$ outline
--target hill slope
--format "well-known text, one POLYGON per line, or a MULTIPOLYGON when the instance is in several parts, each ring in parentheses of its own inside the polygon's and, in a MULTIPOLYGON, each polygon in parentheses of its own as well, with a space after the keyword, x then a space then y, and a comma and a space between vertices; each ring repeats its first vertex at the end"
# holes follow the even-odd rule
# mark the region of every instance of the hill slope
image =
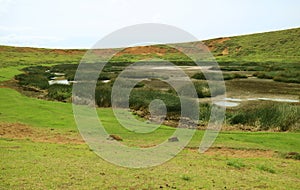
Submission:
POLYGON ((294 61, 299 63, 300 57, 300 28, 295 28, 297 29, 292 29, 272 32, 262 33, 225 38, 224 37, 222 41, 214 39, 205 41, 205 43, 210 47, 214 55, 220 60, 238 61, 242 60, 244 61, 263 62, 267 61, 282 62, 292 62, 294 61))
MULTIPOLYGON (((267 62, 278 63, 300 63, 300 28, 270 32, 239 36, 213 39, 203 41, 208 47, 219 62, 223 63, 230 62, 250 62, 263 63, 267 62)), ((0 46, 0 67, 23 65, 33 65, 39 63, 49 64, 70 63, 78 63, 86 51, 87 50, 71 49, 55 49, 33 48, 22 47, 0 46)), ((129 62, 147 58, 152 58, 154 57, 164 59, 182 61, 187 61, 186 57, 182 56, 178 51, 164 45, 155 45, 149 46, 133 47, 127 48, 115 56, 114 61, 127 61, 129 62)), ((104 54, 118 51, 116 49, 99 50, 104 54)), ((191 42, 184 44, 193 46, 200 42, 191 42)))

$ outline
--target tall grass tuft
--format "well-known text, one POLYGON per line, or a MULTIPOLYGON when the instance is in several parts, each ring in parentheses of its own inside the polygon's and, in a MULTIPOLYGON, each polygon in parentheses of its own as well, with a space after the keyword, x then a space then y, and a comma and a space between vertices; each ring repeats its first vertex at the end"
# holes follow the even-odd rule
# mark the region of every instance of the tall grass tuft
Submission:
POLYGON ((279 129, 280 131, 295 130, 300 130, 300 107, 296 105, 292 105, 287 103, 281 103, 267 102, 255 107, 249 108, 245 110, 240 111, 234 114, 230 120, 230 124, 243 124, 257 127, 260 130, 279 129))

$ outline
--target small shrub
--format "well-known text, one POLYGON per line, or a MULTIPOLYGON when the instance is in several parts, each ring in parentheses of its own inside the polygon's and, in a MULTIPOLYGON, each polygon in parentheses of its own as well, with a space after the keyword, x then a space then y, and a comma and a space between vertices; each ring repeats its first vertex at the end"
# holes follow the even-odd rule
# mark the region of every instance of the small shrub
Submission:
POLYGON ((197 73, 192 76, 192 78, 200 80, 206 80, 206 78, 202 72, 201 73, 197 73))
POLYGON ((137 83, 134 87, 135 88, 141 88, 145 86, 145 84, 140 82, 141 83, 137 83))
POLYGON ((122 137, 119 136, 115 134, 110 134, 109 137, 110 139, 118 141, 123 141, 122 137))
POLYGON ((110 80, 110 77, 106 75, 100 75, 98 79, 99 80, 110 80))
POLYGON ((185 181, 191 181, 191 177, 190 177, 186 175, 182 175, 181 178, 182 179, 185 181))
MULTIPOLYGON (((194 83, 194 87, 195 87, 198 98, 210 97, 211 95, 208 84, 206 83, 196 83, 198 82, 194 83)), ((181 90, 184 90, 185 86, 184 88, 181 90)))
POLYGON ((287 152, 289 153, 284 153, 283 156, 284 158, 291 159, 300 160, 300 153, 296 152, 287 152))
POLYGON ((235 73, 234 76, 234 78, 249 78, 247 76, 243 74, 235 73))
POLYGON ((211 105, 207 103, 203 104, 200 104, 200 111, 199 118, 200 122, 204 123, 208 123, 209 120, 211 115, 211 105))
POLYGON ((230 121, 231 124, 243 124, 247 123, 247 118, 246 114, 242 113, 239 113, 233 116, 232 117, 230 121))
POLYGON ((246 166, 242 161, 235 159, 237 160, 231 160, 227 161, 227 165, 235 168, 240 169, 246 166))
POLYGON ((252 75, 254 76, 261 79, 273 79, 273 76, 267 74, 262 72, 257 72, 252 75))
POLYGON ((272 168, 272 167, 264 165, 259 165, 256 167, 260 170, 265 171, 270 173, 274 173, 273 174, 277 172, 272 168))

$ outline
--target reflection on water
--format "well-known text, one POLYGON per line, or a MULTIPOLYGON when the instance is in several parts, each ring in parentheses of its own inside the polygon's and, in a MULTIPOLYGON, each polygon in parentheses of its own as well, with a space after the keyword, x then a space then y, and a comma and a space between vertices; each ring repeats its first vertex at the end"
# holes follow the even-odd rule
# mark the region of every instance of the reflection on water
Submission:
POLYGON ((107 83, 111 81, 109 80, 103 80, 100 82, 105 83, 107 83))
POLYGON ((230 101, 239 102, 244 101, 242 99, 234 98, 226 98, 223 100, 230 101))
POLYGON ((215 102, 215 106, 216 105, 224 107, 233 107, 237 106, 243 101, 257 101, 259 100, 268 101, 285 102, 296 103, 300 101, 295 99, 277 98, 249 98, 245 99, 235 98, 224 98, 224 101, 221 101, 215 102))
POLYGON ((64 79, 62 80, 52 80, 48 81, 49 85, 57 84, 70 85, 70 82, 68 80, 64 79))
MULTIPOLYGON (((70 80, 69 82, 66 78, 65 80, 65 75, 64 73, 60 73, 56 72, 54 73, 50 73, 54 75, 54 77, 49 78, 52 79, 48 81, 49 85, 57 84, 70 85, 70 80)), ((50 72, 50 70, 45 71, 48 72, 50 72)))
POLYGON ((240 104, 235 102, 221 101, 217 101, 219 102, 215 102, 215 106, 216 105, 224 107, 234 107, 239 105, 240 104))
POLYGON ((265 100, 270 101, 285 102, 299 102, 299 100, 288 99, 278 98, 258 98, 258 100, 265 100))

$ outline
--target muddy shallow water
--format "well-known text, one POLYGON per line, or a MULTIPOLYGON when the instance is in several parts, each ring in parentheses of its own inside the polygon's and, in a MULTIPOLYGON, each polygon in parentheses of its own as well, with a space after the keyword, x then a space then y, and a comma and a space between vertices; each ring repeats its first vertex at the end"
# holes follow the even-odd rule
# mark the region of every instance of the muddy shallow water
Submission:
POLYGON ((278 98, 248 98, 244 99, 236 98, 224 98, 224 100, 222 101, 216 101, 215 104, 219 106, 228 107, 234 107, 240 105, 241 102, 246 101, 259 101, 257 100, 267 101, 284 102, 296 103, 300 102, 299 100, 294 99, 278 98))

